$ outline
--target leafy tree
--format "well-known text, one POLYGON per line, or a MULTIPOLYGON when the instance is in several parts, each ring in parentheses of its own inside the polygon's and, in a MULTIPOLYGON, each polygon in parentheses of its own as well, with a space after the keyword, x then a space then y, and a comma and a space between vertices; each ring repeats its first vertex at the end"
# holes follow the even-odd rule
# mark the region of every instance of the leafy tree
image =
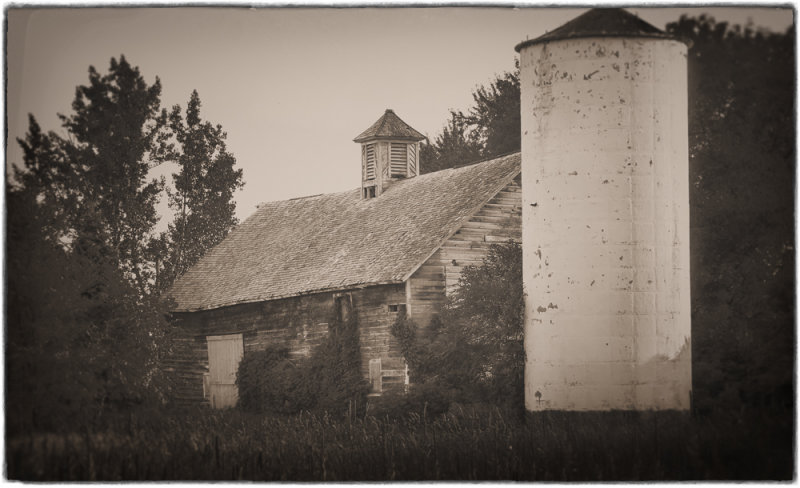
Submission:
POLYGON ((176 213, 175 221, 169 225, 169 255, 165 257, 165 276, 159 286, 164 287, 198 261, 207 250, 219 243, 238 222, 235 216, 235 203, 233 193, 242 187, 242 170, 234 168, 236 161, 233 155, 228 152, 225 143, 226 135, 221 126, 202 121, 200 117, 201 102, 196 90, 192 93, 183 118, 180 106, 174 106, 169 118, 169 125, 178 143, 177 153, 173 155, 177 160, 180 170, 172 175, 175 188, 174 192, 169 192, 169 205, 176 213))
POLYGON ((14 181, 7 184, 6 299, 6 381, 9 406, 7 421, 10 429, 74 427, 74 422, 92 422, 105 412, 161 397, 169 386, 157 364, 168 343, 164 307, 153 296, 143 293, 145 278, 142 255, 155 219, 155 200, 162 183, 145 180, 149 162, 157 161, 163 148, 166 113, 158 114, 160 83, 148 88, 139 73, 122 58, 119 63, 112 59, 110 74, 102 76, 90 67, 90 85, 78 87, 71 117, 60 116, 70 136, 65 140, 52 132, 45 134, 31 115, 28 135, 18 142, 23 150, 23 165, 14 165, 14 181))
POLYGON ((683 18, 669 25, 667 31, 692 41, 689 53, 689 116, 692 241, 693 356, 695 403, 702 408, 712 408, 791 404, 794 356, 794 222, 795 146, 794 29, 780 35, 716 22, 711 17, 683 18))
POLYGON ((449 168, 459 167, 481 159, 481 146, 477 138, 477 133, 470 130, 465 117, 461 114, 451 111, 451 116, 446 126, 442 129, 442 133, 437 136, 433 144, 423 144, 421 151, 421 172, 428 173, 449 168))
POLYGON ((475 105, 464 118, 478 134, 482 149, 481 156, 488 159, 504 154, 519 151, 521 146, 520 95, 519 67, 517 60, 514 72, 506 72, 499 76, 488 86, 480 86, 473 94, 475 105))
POLYGON ((6 303, 6 358, 7 426, 10 432, 71 428, 93 422, 106 412, 160 399, 168 390, 168 383, 156 365, 167 342, 164 310, 149 297, 142 297, 117 268, 116 261, 98 233, 92 235, 88 224, 68 249, 47 237, 47 228, 39 218, 49 219, 54 212, 38 202, 31 191, 12 190, 7 192, 6 303))
POLYGON ((422 172, 430 172, 467 165, 482 159, 487 159, 520 150, 521 145, 520 132, 520 96, 518 62, 515 71, 501 74, 487 86, 480 85, 473 93, 474 106, 465 113, 461 111, 451 111, 450 118, 432 145, 423 145, 421 150, 422 172))
POLYGON ((409 364, 412 383, 437 383, 444 389, 458 392, 459 399, 521 406, 523 402, 523 375, 524 365, 523 326, 524 300, 522 282, 522 260, 521 245, 514 243, 492 245, 481 266, 468 266, 462 272, 458 287, 449 298, 443 311, 426 330, 419 330, 412 320, 401 316, 391 329, 409 364))
POLYGON ((93 205, 99 231, 115 255, 121 270, 135 281, 141 290, 146 289, 147 281, 143 252, 157 219, 155 204, 164 185, 163 180, 147 179, 150 166, 161 162, 166 152, 166 111, 159 112, 161 87, 158 77, 152 86, 148 86, 138 69, 131 66, 122 55, 119 60, 112 58, 108 74, 100 75, 93 66, 89 68, 89 84, 77 87, 71 116, 59 115, 71 138, 71 143, 67 148, 67 154, 81 196, 76 218, 81 221, 87 221, 87 205, 93 205))
POLYGON ((10 188, 20 193, 20 199, 24 197, 32 200, 29 208, 38 210, 36 220, 41 226, 39 238, 54 242, 68 237, 71 233, 72 214, 79 197, 76 191, 75 175, 64 150, 66 142, 53 132, 44 133, 33 115, 29 115, 29 129, 25 139, 16 139, 23 151, 23 163, 22 167, 12 163, 13 179, 9 181, 10 188), (48 214, 43 213, 44 208, 48 210, 48 214))

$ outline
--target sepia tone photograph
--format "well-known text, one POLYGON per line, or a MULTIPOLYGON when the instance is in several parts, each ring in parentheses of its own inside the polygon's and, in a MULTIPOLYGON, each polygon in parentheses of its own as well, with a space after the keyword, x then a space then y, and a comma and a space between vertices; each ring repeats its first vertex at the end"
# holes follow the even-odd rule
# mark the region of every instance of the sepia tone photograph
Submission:
POLYGON ((680 7, 531 5, 313 6, 6 5, 5 25, 4 480, 30 482, 244 481, 267 482, 644 482, 795 481, 796 475, 796 262, 795 258, 796 108, 795 9, 789 4, 680 7))

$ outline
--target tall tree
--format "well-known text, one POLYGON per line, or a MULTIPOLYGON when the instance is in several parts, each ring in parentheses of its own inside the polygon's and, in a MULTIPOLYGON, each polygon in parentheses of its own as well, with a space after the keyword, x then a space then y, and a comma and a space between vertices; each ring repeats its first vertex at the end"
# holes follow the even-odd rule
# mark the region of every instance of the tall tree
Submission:
POLYGON ((174 106, 169 118, 169 125, 178 144, 176 157, 180 170, 173 174, 174 191, 169 191, 169 205, 176 213, 175 221, 168 228, 170 252, 166 262, 160 285, 165 286, 199 260, 206 251, 220 242, 238 222, 235 213, 234 192, 243 186, 241 169, 235 169, 236 158, 226 149, 226 134, 220 125, 215 126, 200 117, 201 102, 196 89, 191 95, 184 116, 181 115, 181 106, 174 106))
POLYGON ((780 34, 717 23, 711 17, 683 18, 668 26, 668 31, 693 42, 689 51, 689 133, 692 240, 692 292, 694 396, 696 406, 709 409, 791 403, 794 356, 794 266, 795 104, 795 30, 780 34))
POLYGON ((68 148, 68 154, 79 184, 83 205, 78 211, 80 221, 87 222, 86 204, 91 203, 100 233, 117 258, 120 269, 144 291, 148 278, 144 266, 143 252, 157 219, 155 205, 164 185, 163 179, 148 179, 148 172, 152 165, 162 161, 166 153, 166 135, 163 130, 167 121, 166 111, 159 112, 161 88, 159 78, 149 87, 136 66, 132 67, 122 55, 119 60, 112 58, 108 74, 100 75, 93 66, 89 68, 89 84, 77 87, 71 116, 59 115, 74 142, 68 148))
POLYGON ((32 115, 26 137, 18 141, 23 151, 23 164, 14 166, 14 179, 6 187, 8 218, 7 222, 6 383, 10 404, 7 420, 10 429, 57 428, 92 421, 111 407, 120 408, 166 391, 167 384, 157 363, 169 344, 163 306, 156 297, 143 293, 147 282, 142 256, 155 220, 155 200, 164 183, 146 178, 149 165, 161 160, 166 150, 166 112, 159 113, 160 82, 148 87, 137 70, 121 57, 119 63, 112 58, 110 72, 104 76, 89 68, 89 86, 78 86, 71 116, 60 116, 68 137, 43 132, 32 115))

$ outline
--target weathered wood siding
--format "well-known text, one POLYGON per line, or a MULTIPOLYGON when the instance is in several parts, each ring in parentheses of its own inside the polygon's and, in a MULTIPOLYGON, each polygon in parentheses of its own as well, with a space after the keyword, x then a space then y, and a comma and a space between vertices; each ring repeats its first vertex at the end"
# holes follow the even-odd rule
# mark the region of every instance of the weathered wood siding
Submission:
MULTIPOLYGON (((199 312, 175 314, 175 348, 165 367, 176 381, 176 401, 180 403, 193 403, 204 402, 203 389, 203 374, 208 372, 208 357, 206 336, 242 333, 245 356, 250 352, 263 350, 270 345, 286 345, 293 357, 307 357, 328 333, 328 326, 335 314, 335 293, 320 293, 265 302, 246 304, 199 312)), ((389 329, 398 313, 389 311, 389 304, 406 304, 405 286, 401 284, 377 286, 347 291, 352 297, 352 310, 358 318, 362 358, 361 371, 365 378, 369 378, 369 360, 380 358, 384 370, 402 369, 404 365, 398 346, 389 329)), ((392 389, 393 380, 388 378, 384 382, 385 389, 392 389)))
POLYGON ((451 292, 458 282, 463 268, 470 265, 480 265, 491 244, 505 242, 511 239, 519 242, 521 238, 521 188, 518 176, 514 181, 507 186, 477 212, 426 261, 412 276, 408 281, 408 292, 411 315, 421 327, 427 326, 433 316, 441 310, 447 293, 451 292))

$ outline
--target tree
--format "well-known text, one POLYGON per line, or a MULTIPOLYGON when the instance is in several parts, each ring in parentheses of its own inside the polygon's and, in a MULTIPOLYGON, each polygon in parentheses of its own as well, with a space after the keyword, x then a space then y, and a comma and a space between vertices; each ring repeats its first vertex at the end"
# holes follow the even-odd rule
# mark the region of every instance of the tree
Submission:
POLYGON ((150 297, 142 297, 118 269, 115 257, 103 241, 98 227, 92 235, 89 222, 68 247, 48 238, 47 222, 55 213, 47 201, 36 200, 36 192, 24 187, 7 191, 6 302, 6 358, 7 426, 10 432, 23 432, 69 428, 94 422, 107 411, 127 408, 150 400, 159 401, 168 390, 168 382, 157 365, 165 347, 168 328, 164 318, 164 309, 150 297))
POLYGON ((496 78, 488 87, 480 86, 473 94, 475 105, 464 118, 478 134, 482 149, 480 154, 486 159, 521 150, 520 94, 519 71, 518 60, 515 62, 515 72, 506 72, 496 78))
POLYGON ((71 116, 59 115, 65 128, 71 136, 71 143, 67 148, 67 154, 75 174, 81 198, 76 221, 87 222, 86 208, 89 203, 94 206, 99 231, 114 254, 121 270, 134 281, 141 290, 146 290, 149 277, 144 267, 143 252, 157 219, 155 204, 164 185, 163 180, 146 178, 152 165, 162 161, 166 152, 166 111, 159 112, 161 87, 158 77, 152 86, 148 86, 138 69, 131 66, 122 55, 119 60, 112 58, 108 74, 100 75, 93 66, 89 68, 89 85, 77 87, 71 116))
POLYGON ((235 202, 232 194, 242 187, 242 170, 234 168, 236 161, 233 155, 228 152, 225 143, 226 135, 221 126, 202 121, 200 117, 201 103, 196 89, 191 95, 185 114, 185 118, 181 116, 181 106, 174 106, 169 118, 169 125, 178 144, 176 157, 180 170, 172 175, 175 188, 174 192, 169 192, 169 205, 176 213, 175 221, 169 225, 169 254, 166 258, 164 276, 159 286, 164 287, 198 261, 203 254, 221 241, 238 222, 235 216, 235 202))
POLYGON ((469 130, 468 123, 462 114, 451 111, 451 117, 441 134, 437 136, 433 144, 423 144, 421 149, 422 173, 428 173, 445 169, 463 166, 479 160, 481 156, 481 146, 477 138, 477 133, 469 130))
POLYGON ((462 166, 484 159, 488 159, 520 150, 521 144, 520 125, 520 97, 518 62, 515 71, 501 74, 487 86, 480 85, 473 93, 474 106, 465 113, 461 111, 450 111, 450 118, 432 145, 423 145, 421 151, 422 169, 424 173, 462 166))
POLYGON ((23 151, 23 165, 12 164, 13 176, 9 190, 15 190, 20 198, 32 199, 26 207, 29 211, 37 210, 35 218, 41 227, 39 237, 52 242, 56 242, 69 236, 73 227, 73 211, 79 198, 76 188, 74 172, 64 150, 66 142, 53 132, 44 133, 33 115, 29 115, 29 129, 25 139, 16 139, 23 151), (49 213, 44 213, 45 208, 49 213))
POLYGON ((409 366, 412 383, 437 383, 444 389, 460 392, 461 400, 523 406, 523 387, 524 353, 523 342, 524 300, 522 282, 522 260, 521 245, 514 243, 492 245, 481 266, 467 266, 462 272, 458 286, 448 298, 444 309, 427 330, 418 330, 412 320, 402 316, 393 326, 392 333, 397 337, 409 366))
POLYGON ((110 409, 119 409, 151 399, 163 398, 169 384, 157 364, 168 345, 164 306, 153 296, 143 292, 146 283, 142 255, 155 219, 154 202, 163 183, 145 180, 149 162, 157 161, 163 148, 166 113, 158 114, 160 83, 148 87, 139 73, 121 57, 119 64, 112 58, 110 74, 102 76, 90 67, 90 85, 77 87, 73 116, 60 116, 70 138, 43 132, 32 115, 27 136, 18 141, 23 150, 23 166, 14 165, 14 181, 7 184, 6 381, 9 406, 7 425, 14 430, 74 428, 75 422, 91 422, 110 409))
POLYGON ((689 53, 689 133, 691 200, 693 357, 695 404, 704 409, 791 404, 794 356, 794 186, 795 182, 794 95, 794 29, 782 34, 755 31, 714 21, 711 17, 683 18, 667 26, 669 32, 692 41, 689 53))

